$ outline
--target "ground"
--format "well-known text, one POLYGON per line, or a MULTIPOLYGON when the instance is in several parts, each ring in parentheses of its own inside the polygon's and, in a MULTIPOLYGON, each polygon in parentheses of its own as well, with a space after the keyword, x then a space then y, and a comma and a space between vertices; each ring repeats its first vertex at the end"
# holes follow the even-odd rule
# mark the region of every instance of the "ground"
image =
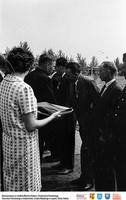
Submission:
MULTIPOLYGON (((53 169, 51 169, 51 165, 52 166, 58 163, 57 162, 53 163, 43 163, 42 170, 42 177, 43 191, 80 191, 82 190, 83 192, 83 188, 78 188, 80 187, 73 186, 70 184, 73 179, 79 178, 80 174, 80 151, 81 141, 78 130, 77 132, 76 130, 75 139, 75 154, 74 171, 72 173, 65 175, 57 175, 56 173, 57 171, 53 169)), ((93 189, 94 191, 94 188, 93 189)))

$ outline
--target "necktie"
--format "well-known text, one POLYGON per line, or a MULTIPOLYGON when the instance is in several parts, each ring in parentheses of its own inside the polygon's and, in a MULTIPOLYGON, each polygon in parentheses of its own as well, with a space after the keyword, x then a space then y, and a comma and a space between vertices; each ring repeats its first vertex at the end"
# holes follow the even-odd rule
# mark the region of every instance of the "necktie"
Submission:
POLYGON ((106 86, 106 83, 102 88, 100 92, 101 97, 102 96, 105 90, 106 86))

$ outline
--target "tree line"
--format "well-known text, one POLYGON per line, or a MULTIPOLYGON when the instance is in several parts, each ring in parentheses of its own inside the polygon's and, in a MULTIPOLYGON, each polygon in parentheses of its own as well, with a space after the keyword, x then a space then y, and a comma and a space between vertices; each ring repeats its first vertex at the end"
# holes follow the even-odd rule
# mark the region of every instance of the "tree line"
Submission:
MULTIPOLYGON (((97 75, 98 73, 99 63, 97 58, 95 57, 97 56, 92 56, 90 63, 87 62, 86 57, 82 57, 84 56, 80 53, 78 53, 77 52, 75 60, 73 57, 70 57, 64 53, 61 49, 56 53, 57 52, 54 52, 52 48, 48 48, 50 49, 44 49, 41 53, 41 54, 45 54, 44 53, 50 56, 54 61, 58 58, 60 57, 64 57, 69 61, 67 62, 74 61, 75 61, 76 58, 76 60, 80 65, 81 66, 81 70, 82 74, 89 75, 97 75)), ((115 64, 118 70, 119 74, 119 75, 123 75, 123 67, 124 63, 120 62, 119 58, 118 57, 113 60, 113 61, 115 64)), ((31 50, 27 42, 25 41, 19 43, 19 47, 22 47, 24 49, 29 49, 31 50)), ((11 50, 7 47, 5 51, 4 56, 6 57, 8 53, 11 50)), ((36 66, 38 62, 37 63, 39 56, 40 55, 36 55, 35 60, 34 66, 35 65, 36 66)))

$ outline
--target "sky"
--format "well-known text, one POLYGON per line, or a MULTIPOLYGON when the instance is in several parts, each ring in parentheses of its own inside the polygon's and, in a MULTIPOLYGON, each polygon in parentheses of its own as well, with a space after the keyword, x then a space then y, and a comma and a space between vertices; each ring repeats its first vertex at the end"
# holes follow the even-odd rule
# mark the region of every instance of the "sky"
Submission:
POLYGON ((76 58, 78 52, 90 62, 92 56, 96 56, 99 62, 106 60, 113 60, 118 56, 122 62, 122 55, 126 50, 126 0, 0 0, 0 52, 4 52, 7 47, 10 48, 19 44, 20 41, 27 41, 32 50, 35 55, 41 54, 42 50, 51 48, 57 53, 61 49, 64 53, 70 57, 76 58))

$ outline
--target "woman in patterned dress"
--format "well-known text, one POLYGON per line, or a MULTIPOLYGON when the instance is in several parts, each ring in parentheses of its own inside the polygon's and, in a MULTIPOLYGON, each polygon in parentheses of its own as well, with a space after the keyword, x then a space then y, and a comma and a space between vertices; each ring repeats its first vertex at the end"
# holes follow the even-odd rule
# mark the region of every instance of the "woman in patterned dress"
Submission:
POLYGON ((34 59, 32 54, 29 50, 25 50, 19 47, 14 47, 9 53, 7 59, 11 67, 13 72, 5 77, 1 84, 0 89, 0 115, 2 123, 3 133, 2 132, 3 142, 3 171, 4 187, 4 191, 41 191, 41 177, 39 148, 38 139, 38 133, 37 129, 47 124, 51 121, 59 116, 59 111, 46 118, 41 120, 37 120, 37 102, 32 89, 29 85, 24 82, 24 78, 28 73, 33 63, 34 59))

